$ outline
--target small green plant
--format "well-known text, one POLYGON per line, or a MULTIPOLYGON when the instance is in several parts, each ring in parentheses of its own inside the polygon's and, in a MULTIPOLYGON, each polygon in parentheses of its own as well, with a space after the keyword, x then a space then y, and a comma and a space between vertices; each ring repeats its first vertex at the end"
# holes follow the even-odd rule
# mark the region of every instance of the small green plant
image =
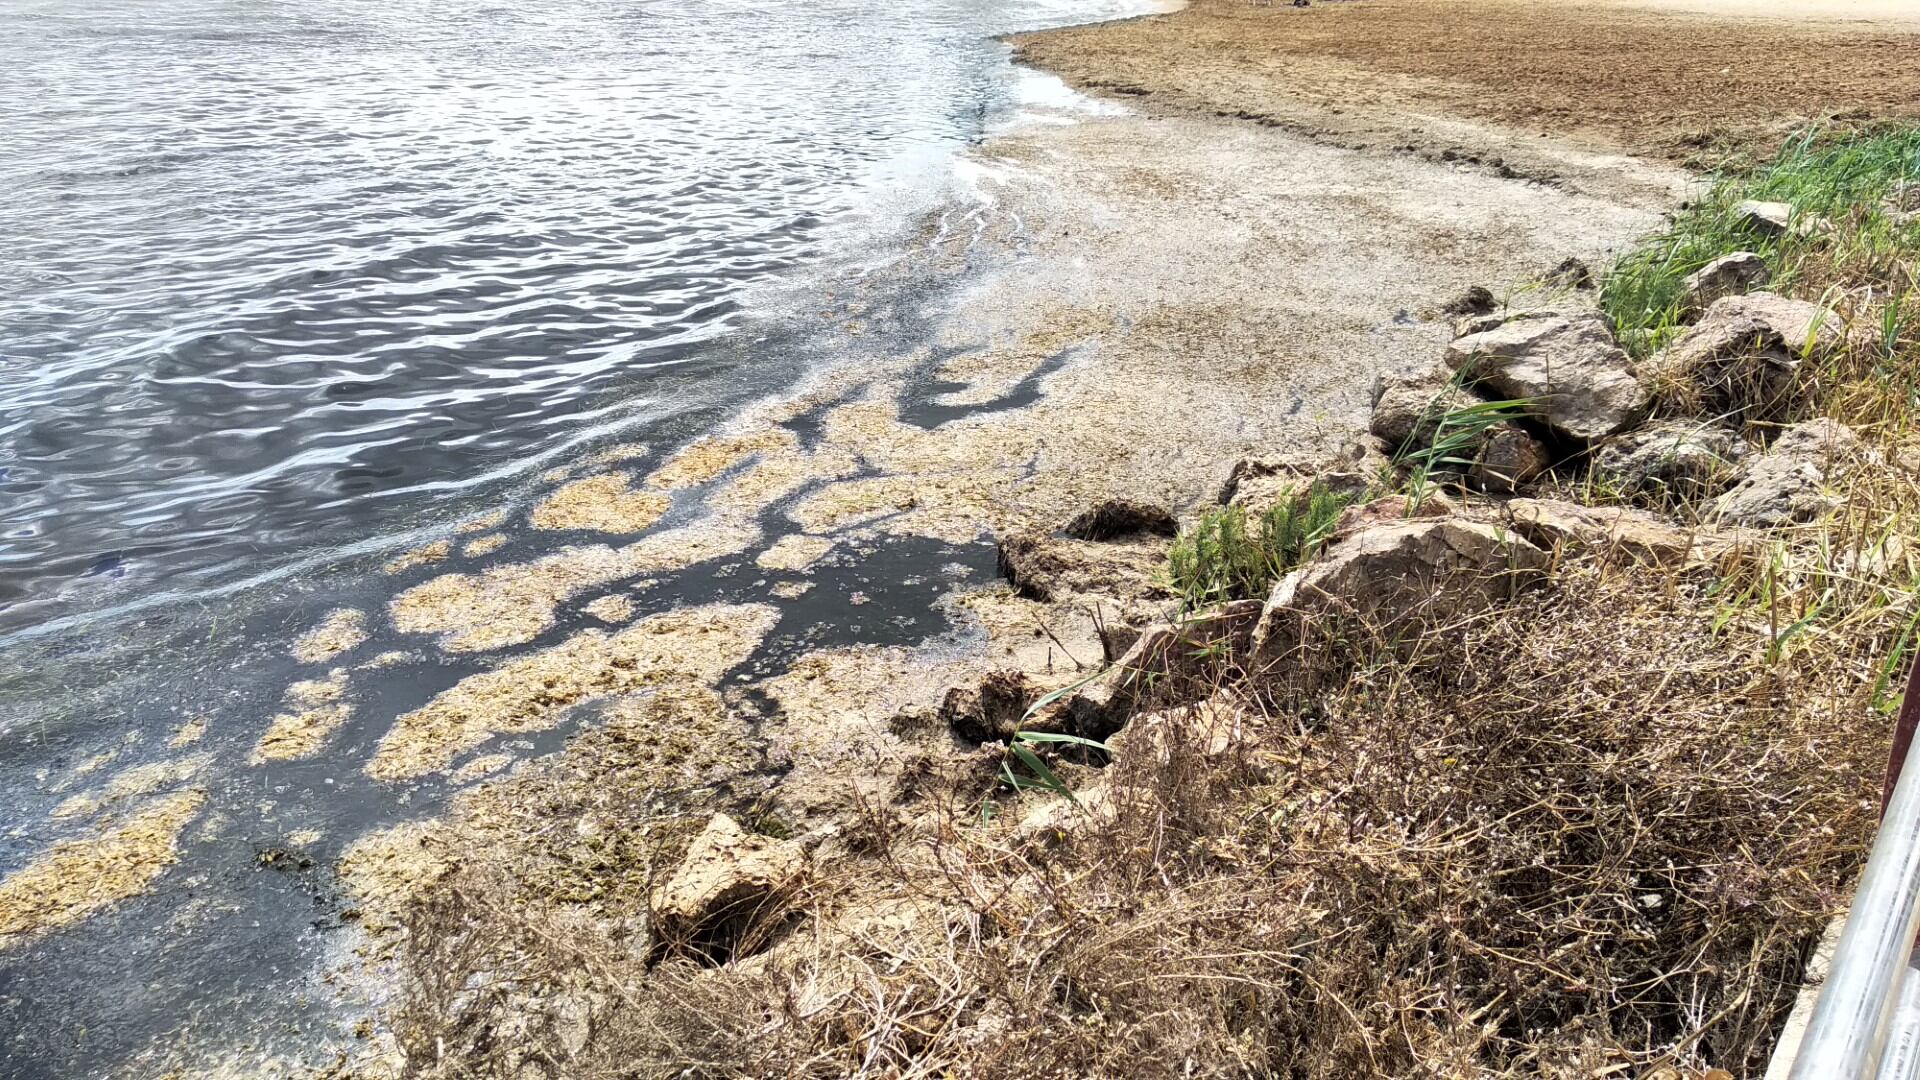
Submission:
MULTIPOLYGON (((1106 674, 1108 669, 1103 668, 1089 676, 1042 696, 1025 709, 1008 744, 1001 770, 1001 780, 1014 791, 1044 790, 1077 802, 1073 792, 1038 754, 1035 747, 1049 745, 1068 745, 1109 752, 1105 742, 1069 734, 1028 730, 1025 726, 1044 710, 1066 696, 1106 674)), ((989 800, 982 808, 983 823, 991 819, 993 803, 989 800)))
POLYGON ((1242 507, 1228 506, 1207 513, 1194 528, 1175 542, 1169 556, 1168 581, 1189 611, 1208 604, 1263 596, 1271 583, 1312 556, 1332 534, 1342 511, 1357 499, 1354 494, 1335 492, 1315 483, 1303 492, 1290 492, 1259 517, 1251 519, 1242 507))
POLYGON ((1530 398, 1478 402, 1446 411, 1436 420, 1432 441, 1424 447, 1403 447, 1395 460, 1408 468, 1407 490, 1412 504, 1416 508, 1431 490, 1433 473, 1445 471, 1462 471, 1473 467, 1477 453, 1491 428, 1519 418, 1532 403, 1530 398))

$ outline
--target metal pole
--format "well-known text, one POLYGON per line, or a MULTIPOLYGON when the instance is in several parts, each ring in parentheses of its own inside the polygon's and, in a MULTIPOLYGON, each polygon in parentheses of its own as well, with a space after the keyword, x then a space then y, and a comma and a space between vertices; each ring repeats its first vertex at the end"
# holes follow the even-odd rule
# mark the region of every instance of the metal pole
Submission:
POLYGON ((1898 773, 1832 964, 1789 1077, 1793 1080, 1874 1080, 1878 1073, 1920 922, 1920 768, 1910 736, 1915 718, 1920 718, 1920 662, 1911 670, 1899 724, 1909 735, 1889 772, 1898 773))

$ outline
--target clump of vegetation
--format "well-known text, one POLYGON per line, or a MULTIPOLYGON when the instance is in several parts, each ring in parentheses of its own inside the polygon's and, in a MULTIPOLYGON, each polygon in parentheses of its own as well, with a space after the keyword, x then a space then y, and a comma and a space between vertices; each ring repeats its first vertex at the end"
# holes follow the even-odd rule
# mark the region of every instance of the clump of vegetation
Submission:
POLYGON ((1650 355, 1683 328, 1686 312, 1685 278, 1720 257, 1742 249, 1761 255, 1771 273, 1771 289, 1822 298, 1838 293, 1863 293, 1880 307, 1891 331, 1884 344, 1894 345, 1912 316, 1907 294, 1913 285, 1913 258, 1920 248, 1920 158, 1920 128, 1896 127, 1867 132, 1813 128, 1787 141, 1775 158, 1760 165, 1730 168, 1715 179, 1706 195, 1678 214, 1671 228, 1620 261, 1603 279, 1600 301, 1623 345, 1638 358, 1650 355), (1775 236, 1746 224, 1735 208, 1744 200, 1783 202, 1793 206, 1797 220, 1816 226, 1775 236))
POLYGON ((1220 602, 1264 596, 1274 581, 1312 556, 1331 536, 1342 512, 1357 496, 1316 485, 1286 496, 1256 518, 1250 518, 1243 508, 1231 505, 1207 512, 1191 531, 1178 538, 1169 554, 1169 584, 1189 610, 1220 602))

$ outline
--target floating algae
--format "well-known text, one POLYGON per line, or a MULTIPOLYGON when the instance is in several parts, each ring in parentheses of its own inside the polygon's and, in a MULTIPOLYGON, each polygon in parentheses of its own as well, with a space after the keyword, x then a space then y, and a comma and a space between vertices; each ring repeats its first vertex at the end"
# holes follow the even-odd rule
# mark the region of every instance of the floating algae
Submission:
POLYGON ((373 931, 392 927, 401 906, 445 876, 455 866, 447 845, 448 828, 440 821, 414 821, 379 829, 360 837, 343 852, 337 867, 338 879, 361 904, 363 924, 373 931))
POLYGON ((341 608, 328 613, 316 627, 298 639, 291 650, 293 657, 303 663, 323 663, 357 647, 367 639, 366 616, 356 609, 341 608))
POLYGON ((386 781, 413 778, 447 767, 455 756, 498 733, 546 730, 558 723, 569 708, 583 702, 631 692, 666 681, 711 682, 745 659, 778 619, 774 609, 764 605, 695 607, 654 616, 617 633, 587 630, 550 649, 467 678, 396 721, 367 767, 369 774, 386 781))
POLYGON ((756 564, 763 569, 779 571, 797 571, 806 569, 823 557, 834 547, 834 541, 829 538, 794 534, 783 537, 755 559, 756 564))
POLYGON ((318 753, 328 737, 352 716, 353 706, 341 700, 347 688, 347 670, 336 667, 325 679, 297 681, 288 687, 285 694, 286 710, 274 717, 252 753, 254 763, 303 758, 318 753))
POLYGON ((629 621, 635 613, 635 606, 629 597, 619 594, 608 594, 584 605, 582 610, 600 621, 611 624, 617 624, 629 621))
POLYGON ((111 804, 156 793, 165 789, 177 787, 198 776, 212 760, 212 754, 200 753, 169 761, 156 761, 133 766, 115 775, 101 789, 68 797, 51 812, 53 818, 68 818, 90 815, 111 804))
POLYGON ((41 932, 71 925, 112 904, 144 892, 177 857, 177 838, 204 803, 205 793, 195 789, 162 797, 142 807, 121 825, 89 839, 64 842, 0 883, 0 950, 41 932))
POLYGON ((645 479, 649 487, 670 490, 696 486, 714 479, 758 453, 791 447, 797 440, 790 432, 776 428, 768 428, 743 435, 711 436, 695 441, 677 453, 645 479))
POLYGON ((477 537, 467 542, 462 549, 462 554, 467 557, 474 558, 482 557, 498 550, 507 544, 506 536, 496 533, 477 537))
POLYGON ((598 545, 568 547, 527 563, 491 568, 479 574, 452 574, 429 580, 402 593, 390 604, 394 626, 404 633, 443 633, 442 648, 452 652, 482 651, 528 642, 553 625, 555 607, 590 588, 643 574, 678 569, 703 561, 744 551, 759 539, 758 529, 751 525, 721 519, 654 534, 619 549, 598 545))
POLYGON ((497 527, 505 521, 508 515, 507 510, 495 510, 465 521, 456 526, 454 530, 457 534, 469 535, 487 532, 497 527))
POLYGON ((383 569, 387 575, 397 575, 417 566, 432 564, 445 560, 451 553, 452 547, 450 540, 441 539, 409 551, 387 562, 383 569))
POLYGON ((546 530, 588 530, 612 533, 638 533, 654 525, 671 507, 671 498, 656 493, 637 491, 631 487, 629 475, 622 473, 609 473, 584 478, 567 483, 534 507, 530 519, 535 528, 546 530))

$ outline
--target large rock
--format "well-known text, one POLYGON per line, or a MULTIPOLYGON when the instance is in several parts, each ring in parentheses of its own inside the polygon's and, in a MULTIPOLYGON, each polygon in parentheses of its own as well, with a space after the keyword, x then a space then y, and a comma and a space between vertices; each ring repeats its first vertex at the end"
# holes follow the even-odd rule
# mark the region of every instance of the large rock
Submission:
POLYGON ((1837 508, 1842 501, 1828 490, 1844 479, 1853 469, 1875 458, 1848 427, 1824 417, 1788 428, 1752 464, 1744 478, 1711 505, 1710 518, 1733 525, 1768 528, 1816 519, 1837 508))
POLYGON ((1712 558, 1728 549, 1729 543, 1720 538, 1680 529, 1645 512, 1625 507, 1586 507, 1558 500, 1514 499, 1505 506, 1509 521, 1517 533, 1546 550, 1570 546, 1589 550, 1610 561, 1666 566, 1680 566, 1712 558))
POLYGON ((1796 226, 1794 209, 1790 203, 1774 201, 1746 200, 1735 205, 1734 214, 1741 225, 1763 236, 1777 237, 1787 235, 1796 226))
POLYGON ((1284 499, 1295 498, 1316 486, 1327 492, 1357 498, 1377 486, 1391 463, 1371 442, 1354 442, 1331 454, 1314 453, 1285 456, 1242 459, 1235 463, 1221 489, 1218 501, 1225 505, 1238 506, 1256 519, 1284 499))
POLYGON ((1735 480, 1748 450, 1738 433, 1725 426, 1688 420, 1671 420, 1610 438, 1592 457, 1593 476, 1620 493, 1665 501, 1682 502, 1718 494, 1735 480))
POLYGON ((1082 594, 1095 594, 1123 600, 1160 599, 1170 596, 1161 582, 1170 540, 1147 532, 1125 540, 1084 541, 1031 532, 1013 534, 999 541, 998 567, 1020 596, 1048 602, 1082 594))
POLYGON ((1064 531, 1069 538, 1097 542, 1142 535, 1169 537, 1177 536, 1178 524, 1172 513, 1162 506, 1118 498, 1104 500, 1077 515, 1068 522, 1064 531))
POLYGON ((1755 253, 1742 251, 1729 254, 1714 260, 1685 279, 1685 308, 1690 313, 1702 311, 1720 298, 1744 294, 1766 284, 1770 278, 1770 271, 1762 257, 1755 253))
POLYGON ((1310 627, 1332 619, 1352 620, 1386 638, 1401 638, 1417 625, 1438 625, 1493 606, 1544 577, 1549 557, 1520 536, 1492 525, 1453 518, 1402 521, 1371 526, 1331 545, 1316 559, 1278 582, 1264 605, 1252 645, 1255 656, 1268 662, 1299 647, 1310 627))
POLYGON ((1164 623, 1145 630, 1125 655, 1100 675, 1036 711, 1029 726, 1101 739, 1117 730, 1142 708, 1175 708, 1205 698, 1226 681, 1227 674, 1246 659, 1264 606, 1260 600, 1241 600, 1190 615, 1176 623, 1164 623))
POLYGON ((1720 298, 1709 307, 1700 321, 1649 363, 1643 372, 1659 398, 1680 411, 1763 419, 1779 414, 1794 398, 1801 360, 1822 355, 1844 343, 1845 329, 1841 318, 1817 305, 1764 291, 1720 298))
POLYGON ((746 935, 767 905, 796 884, 806 872, 808 861, 803 844, 748 833, 726 814, 716 814, 692 843, 679 867, 651 894, 650 901, 655 948, 660 952, 679 952, 712 962, 724 961, 751 943, 746 935))
POLYGON ((1433 443, 1438 425, 1448 413, 1477 403, 1479 399, 1462 387, 1452 373, 1437 366, 1410 374, 1382 376, 1375 384, 1369 431, 1384 442, 1387 453, 1397 456, 1424 449, 1433 443))
POLYGON ((1447 364, 1484 392, 1503 399, 1529 399, 1525 412, 1563 438, 1580 443, 1591 443, 1632 425, 1643 412, 1649 400, 1626 353, 1615 342, 1603 318, 1595 313, 1509 318, 1498 325, 1455 339, 1446 349, 1447 364))

